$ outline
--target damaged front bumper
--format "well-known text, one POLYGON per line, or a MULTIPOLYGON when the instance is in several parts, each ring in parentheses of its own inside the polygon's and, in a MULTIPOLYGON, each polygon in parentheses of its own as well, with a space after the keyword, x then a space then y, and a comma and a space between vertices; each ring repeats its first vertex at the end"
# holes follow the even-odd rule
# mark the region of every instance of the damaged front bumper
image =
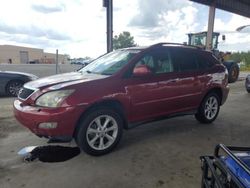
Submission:
POLYGON ((32 106, 23 105, 21 101, 15 99, 14 104, 14 113, 15 117, 20 123, 26 127, 32 132, 40 137, 45 137, 51 139, 51 138, 59 140, 66 140, 70 141, 72 139, 75 128, 79 118, 81 116, 82 110, 77 107, 70 107, 48 108, 44 108, 32 106))

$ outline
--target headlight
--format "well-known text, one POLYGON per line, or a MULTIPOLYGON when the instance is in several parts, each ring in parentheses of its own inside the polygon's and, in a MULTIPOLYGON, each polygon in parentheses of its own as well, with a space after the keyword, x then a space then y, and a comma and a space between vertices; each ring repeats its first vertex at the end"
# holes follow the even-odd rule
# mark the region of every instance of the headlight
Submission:
POLYGON ((39 97, 36 101, 36 105, 46 107, 58 107, 63 100, 74 92, 74 90, 57 90, 59 91, 54 91, 48 92, 39 97))

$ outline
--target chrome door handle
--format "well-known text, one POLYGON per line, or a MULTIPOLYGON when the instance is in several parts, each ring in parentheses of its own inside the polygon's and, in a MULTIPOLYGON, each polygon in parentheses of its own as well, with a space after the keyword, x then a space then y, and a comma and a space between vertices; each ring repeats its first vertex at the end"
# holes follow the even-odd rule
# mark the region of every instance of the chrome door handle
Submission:
POLYGON ((181 79, 177 78, 176 79, 172 79, 168 82, 174 83, 179 81, 181 79))

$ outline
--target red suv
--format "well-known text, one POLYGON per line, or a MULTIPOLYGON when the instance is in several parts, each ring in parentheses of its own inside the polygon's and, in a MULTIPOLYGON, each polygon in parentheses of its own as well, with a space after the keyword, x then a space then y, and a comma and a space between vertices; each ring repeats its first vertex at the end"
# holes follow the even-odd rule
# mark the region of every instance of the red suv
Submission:
POLYGON ((161 43, 148 47, 137 47, 118 50, 104 55, 95 60, 85 67, 76 72, 57 75, 39 79, 25 84, 19 95, 18 99, 14 103, 14 109, 15 117, 26 127, 40 137, 44 137, 69 141, 74 138, 79 147, 90 155, 101 155, 110 152, 118 143, 122 135, 123 130, 149 121, 181 115, 194 114, 197 120, 203 123, 210 123, 215 120, 219 112, 220 107, 225 101, 229 91, 227 79, 228 75, 225 67, 214 57, 212 53, 195 47, 178 44, 165 43, 161 43))

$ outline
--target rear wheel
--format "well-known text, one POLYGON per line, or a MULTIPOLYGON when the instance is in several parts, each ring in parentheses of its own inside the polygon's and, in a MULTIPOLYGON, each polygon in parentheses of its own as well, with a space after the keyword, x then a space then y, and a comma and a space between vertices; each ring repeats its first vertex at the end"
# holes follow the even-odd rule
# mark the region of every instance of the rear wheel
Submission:
POLYGON ((96 110, 87 114, 80 123, 80 127, 76 135, 77 143, 80 148, 87 153, 91 155, 97 156, 106 154, 112 151, 116 146, 120 140, 122 133, 123 127, 123 123, 122 119, 120 115, 114 111, 110 109, 103 108, 103 109, 96 110))
POLYGON ((237 81, 239 74, 239 68, 237 64, 235 63, 233 64, 232 64, 228 72, 229 73, 228 80, 229 83, 233 83, 233 82, 237 81))
POLYGON ((6 91, 7 95, 12 96, 17 96, 19 91, 22 87, 24 83, 24 82, 20 80, 13 80, 9 82, 6 87, 6 91))
POLYGON ((201 103, 197 113, 195 115, 196 119, 202 123, 211 123, 216 119, 219 112, 220 106, 220 101, 218 95, 215 93, 210 93, 203 99, 202 103, 201 103))

